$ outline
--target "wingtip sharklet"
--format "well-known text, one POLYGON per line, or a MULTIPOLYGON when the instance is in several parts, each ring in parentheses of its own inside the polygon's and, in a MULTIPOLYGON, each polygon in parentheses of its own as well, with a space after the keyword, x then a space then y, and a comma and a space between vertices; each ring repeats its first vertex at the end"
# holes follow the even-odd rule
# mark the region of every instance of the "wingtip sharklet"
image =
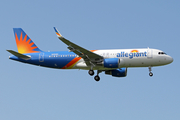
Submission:
POLYGON ((58 37, 62 37, 62 36, 59 31, 58 31, 56 27, 54 27, 54 29, 58 37))

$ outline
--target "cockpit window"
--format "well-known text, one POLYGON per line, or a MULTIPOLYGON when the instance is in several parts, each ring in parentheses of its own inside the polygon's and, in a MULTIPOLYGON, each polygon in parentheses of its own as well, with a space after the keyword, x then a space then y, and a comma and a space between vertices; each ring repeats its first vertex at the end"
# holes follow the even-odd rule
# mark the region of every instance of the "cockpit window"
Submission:
POLYGON ((158 54, 165 54, 166 56, 166 53, 164 52, 158 52, 158 54))

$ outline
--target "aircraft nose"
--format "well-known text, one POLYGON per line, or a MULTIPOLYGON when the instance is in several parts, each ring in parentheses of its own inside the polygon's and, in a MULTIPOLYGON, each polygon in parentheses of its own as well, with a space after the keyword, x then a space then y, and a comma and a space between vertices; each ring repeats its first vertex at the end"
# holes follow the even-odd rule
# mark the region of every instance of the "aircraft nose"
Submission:
POLYGON ((173 62, 173 59, 170 55, 168 58, 168 62, 171 63, 173 62))

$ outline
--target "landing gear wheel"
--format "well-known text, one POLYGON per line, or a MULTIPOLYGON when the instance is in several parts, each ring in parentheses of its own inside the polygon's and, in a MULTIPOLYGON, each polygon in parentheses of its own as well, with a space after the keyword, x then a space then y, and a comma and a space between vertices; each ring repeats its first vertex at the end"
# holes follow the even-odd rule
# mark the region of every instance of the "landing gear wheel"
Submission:
POLYGON ((149 76, 152 77, 153 75, 154 74, 150 71, 152 71, 151 67, 153 66, 149 66, 149 76))
POLYGON ((97 75, 93 78, 97 81, 101 80, 99 79, 101 78, 97 75))
POLYGON ((150 71, 149 76, 152 77, 153 75, 152 71, 151 73, 150 71))
POLYGON ((89 70, 88 74, 89 72, 89 75, 93 76, 94 75, 94 71, 93 70, 89 70))

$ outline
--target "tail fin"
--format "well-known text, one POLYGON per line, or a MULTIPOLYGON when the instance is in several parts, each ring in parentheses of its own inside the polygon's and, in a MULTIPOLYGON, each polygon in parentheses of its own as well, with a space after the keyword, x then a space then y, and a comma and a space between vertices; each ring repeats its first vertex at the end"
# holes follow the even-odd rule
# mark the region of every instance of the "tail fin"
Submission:
POLYGON ((21 28, 13 28, 16 42, 17 46, 18 52, 22 54, 29 53, 34 53, 41 52, 41 51, 35 44, 28 36, 21 28))

